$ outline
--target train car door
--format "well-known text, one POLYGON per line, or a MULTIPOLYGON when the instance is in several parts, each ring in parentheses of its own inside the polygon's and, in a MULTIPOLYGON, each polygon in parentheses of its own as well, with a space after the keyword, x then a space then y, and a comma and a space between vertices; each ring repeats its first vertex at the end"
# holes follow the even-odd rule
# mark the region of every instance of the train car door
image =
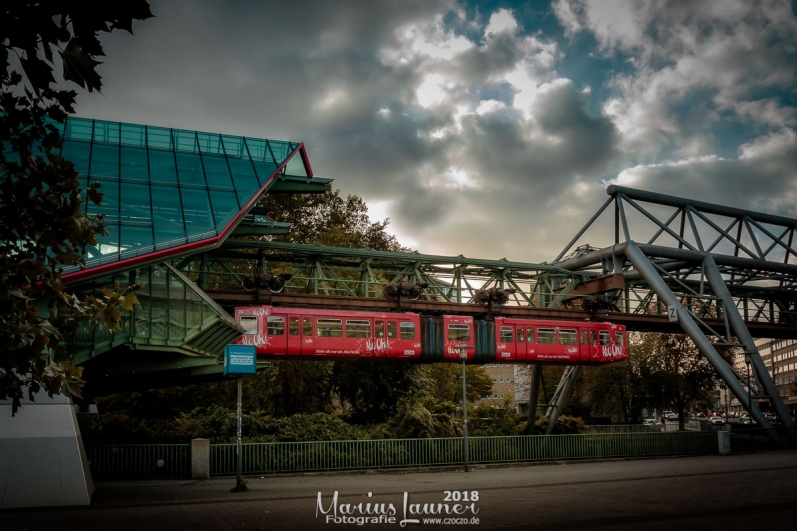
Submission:
POLYGON ((589 354, 590 350, 589 341, 589 329, 585 327, 581 327, 579 330, 580 356, 580 361, 584 362, 589 361, 589 354))
POLYGON ((308 315, 301 315, 301 320, 302 327, 301 334, 301 355, 313 355, 316 353, 315 344, 315 339, 314 320, 312 316, 308 315))
POLYGON ((373 350, 376 357, 384 357, 388 355, 388 341, 386 341, 385 319, 382 316, 374 320, 373 350))
POLYGON ((527 355, 526 330, 522 323, 515 325, 516 353, 516 361, 523 361, 527 359, 527 355))
POLYGON ((444 316, 443 321, 445 327, 444 334, 444 359, 449 360, 458 360, 463 346, 467 351, 467 359, 470 360, 474 358, 475 354, 475 344, 474 321, 472 317, 452 316, 444 316))
POLYGON ((398 341, 395 343, 396 347, 392 349, 394 356, 404 358, 414 358, 420 355, 420 321, 417 315, 405 315, 401 316, 398 322, 398 341))
POLYGON ((516 359, 517 349, 516 351, 515 334, 515 327, 504 320, 500 322, 496 321, 496 360, 512 361, 516 359))
POLYGON ((300 321, 300 317, 297 315, 288 315, 287 318, 288 322, 287 347, 287 354, 290 356, 297 356, 301 355, 301 348, 300 321))

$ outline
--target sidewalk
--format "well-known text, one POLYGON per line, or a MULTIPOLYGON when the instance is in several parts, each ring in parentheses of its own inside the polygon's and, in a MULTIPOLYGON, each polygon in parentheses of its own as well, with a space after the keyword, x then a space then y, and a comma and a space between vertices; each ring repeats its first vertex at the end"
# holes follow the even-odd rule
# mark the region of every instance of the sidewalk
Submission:
POLYGON ((315 529, 334 531, 353 529, 414 529, 464 527, 483 530, 492 529, 643 529, 792 529, 797 521, 797 451, 763 454, 561 464, 557 465, 477 469, 466 474, 462 471, 349 475, 308 475, 248 478, 249 493, 230 493, 235 477, 200 481, 167 481, 99 483, 91 507, 8 511, 0 512, 0 530, 78 530, 149 531, 180 529, 192 530, 315 529), (429 517, 458 519, 449 525, 423 523, 429 517), (412 512, 447 509, 451 515, 417 515, 412 512), (399 526, 405 517, 419 522, 399 526))

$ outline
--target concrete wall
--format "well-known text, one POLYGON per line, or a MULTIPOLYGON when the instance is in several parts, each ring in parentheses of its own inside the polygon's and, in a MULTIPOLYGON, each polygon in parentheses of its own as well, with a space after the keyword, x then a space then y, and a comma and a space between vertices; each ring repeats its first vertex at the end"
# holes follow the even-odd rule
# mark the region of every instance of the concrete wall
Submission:
POLYGON ((0 508, 58 506, 89 505, 94 489, 73 406, 69 398, 59 395, 49 398, 46 393, 41 392, 36 395, 34 402, 23 400, 22 406, 13 418, 11 401, 0 401, 0 508))

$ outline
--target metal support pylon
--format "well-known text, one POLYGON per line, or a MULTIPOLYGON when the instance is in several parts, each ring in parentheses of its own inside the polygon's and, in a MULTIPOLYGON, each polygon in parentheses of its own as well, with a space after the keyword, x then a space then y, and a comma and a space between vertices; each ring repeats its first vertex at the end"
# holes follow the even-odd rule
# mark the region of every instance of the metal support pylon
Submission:
MULTIPOLYGON (((632 240, 625 243, 625 253, 630 262, 642 276, 663 303, 669 306, 675 306, 679 324, 692 340, 700 351, 709 361, 734 394, 738 397, 743 397, 752 391, 750 382, 745 382, 749 388, 744 387, 739 376, 720 355, 692 317, 691 313, 686 309, 655 269, 648 258, 632 240)), ((747 327, 738 312, 719 271, 710 254, 706 253, 703 263, 703 270, 715 294, 722 299, 724 308, 733 332, 739 340, 741 345, 750 356, 756 376, 756 380, 772 403, 785 426, 790 427, 794 425, 765 367, 747 327)), ((750 414, 762 427, 771 428, 770 424, 756 404, 752 404, 750 414)))
POLYGON ((538 364, 532 365, 529 399, 528 423, 527 434, 533 434, 534 426, 536 422, 539 390, 542 370, 542 366, 538 364))
POLYGON ((546 416, 550 418, 549 425, 546 433, 550 435, 553 431, 557 420, 564 408, 572 392, 573 387, 582 367, 581 365, 568 365, 565 369, 559 383, 549 404, 547 411, 546 416))

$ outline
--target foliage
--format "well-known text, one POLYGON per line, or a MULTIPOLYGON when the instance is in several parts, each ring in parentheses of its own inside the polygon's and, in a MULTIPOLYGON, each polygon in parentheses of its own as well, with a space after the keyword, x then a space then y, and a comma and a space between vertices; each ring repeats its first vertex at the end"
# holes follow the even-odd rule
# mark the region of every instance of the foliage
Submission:
MULTIPOLYGON (((43 387, 50 396, 64 389, 79 396, 82 383, 80 369, 63 360, 59 340, 76 327, 77 320, 86 318, 113 329, 119 326, 119 306, 130 308, 137 302, 133 292, 140 286, 133 286, 123 291, 106 289, 102 296, 81 300, 65 291, 61 279, 64 266, 83 265, 82 257, 87 246, 96 244, 96 236, 104 233, 102 220, 84 214, 85 201, 73 165, 55 155, 60 136, 55 123, 63 123, 68 113, 73 113, 76 91, 57 89, 56 64, 61 64, 60 79, 77 84, 90 92, 101 88, 101 79, 95 68, 103 52, 97 34, 121 29, 132 32, 132 21, 152 17, 147 2, 140 0, 118 3, 67 1, 59 2, 18 1, 4 5, 0 29, 2 36, 1 57, 5 67, 0 74, 0 143, 0 280, 0 319, 3 348, 0 352, 0 398, 11 398, 15 413, 27 386, 30 398, 43 387)), ((97 184, 85 191, 89 199, 98 205, 101 199, 97 184)))
POLYGON ((327 185, 326 191, 321 194, 270 194, 266 199, 271 216, 275 221, 293 223, 289 235, 275 237, 275 241, 306 244, 318 244, 338 247, 361 248, 389 251, 411 251, 403 247, 394 236, 385 231, 390 221, 371 222, 367 212, 367 206, 362 198, 350 194, 345 199, 340 196, 340 192, 327 185))
MULTIPOLYGON (((237 423, 236 410, 216 405, 209 407, 201 407, 168 419, 134 419, 129 416, 130 412, 111 412, 101 413, 103 432, 101 439, 110 442, 155 442, 159 443, 184 442, 196 438, 208 438, 213 443, 231 443, 236 441, 237 423)), ((359 428, 348 425, 337 415, 326 413, 298 414, 286 417, 275 417, 260 411, 244 411, 242 415, 242 431, 245 442, 261 442, 347 440, 362 438, 366 432, 359 428)))
POLYGON ((595 416, 606 416, 626 424, 641 422, 643 409, 650 406, 661 393, 660 374, 655 363, 656 353, 647 334, 628 333, 629 359, 623 363, 614 363, 599 367, 589 367, 584 376, 588 383, 588 403, 591 413, 595 416))
POLYGON ((462 436, 462 431, 454 422, 455 404, 448 402, 439 402, 430 396, 414 400, 403 400, 399 405, 398 411, 388 424, 389 433, 385 434, 392 438, 433 438, 462 436))
MULTIPOLYGON (((444 363, 437 363, 426 366, 426 370, 430 383, 429 393, 437 400, 462 404, 462 369, 460 364, 444 363)), ((482 366, 466 365, 466 395, 468 403, 474 403, 491 393, 493 384, 492 379, 482 366)))
POLYGON ((714 368, 687 336, 678 334, 639 334, 629 334, 629 358, 627 362, 591 369, 586 376, 588 388, 586 401, 593 414, 610 416, 626 423, 640 422, 643 408, 672 407, 680 416, 691 403, 708 399, 717 382, 717 378, 714 368))
POLYGON ((332 373, 332 385, 336 394, 350 409, 350 421, 363 424, 384 422, 396 413, 401 400, 420 395, 428 389, 428 383, 422 366, 388 362, 384 360, 364 361, 334 361, 332 373))
POLYGON ((520 424, 524 421, 525 416, 515 413, 515 407, 512 403, 511 396, 505 396, 502 404, 492 407, 484 403, 478 404, 473 410, 469 410, 469 417, 468 421, 469 429, 469 435, 478 436, 500 436, 517 435, 520 424))

